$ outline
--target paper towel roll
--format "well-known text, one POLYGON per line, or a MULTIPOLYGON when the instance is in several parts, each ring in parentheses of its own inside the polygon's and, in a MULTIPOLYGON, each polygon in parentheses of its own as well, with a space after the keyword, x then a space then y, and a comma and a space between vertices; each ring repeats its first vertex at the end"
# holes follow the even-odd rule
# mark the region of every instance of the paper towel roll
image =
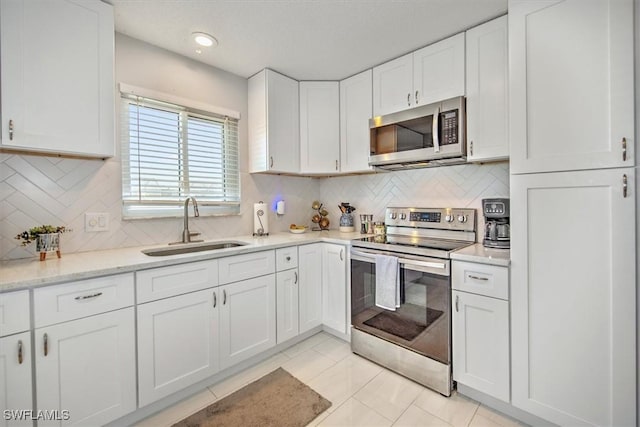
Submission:
POLYGON ((254 221, 254 230, 253 234, 260 236, 264 235, 268 235, 268 206, 262 202, 254 203, 254 215, 253 213, 254 221))

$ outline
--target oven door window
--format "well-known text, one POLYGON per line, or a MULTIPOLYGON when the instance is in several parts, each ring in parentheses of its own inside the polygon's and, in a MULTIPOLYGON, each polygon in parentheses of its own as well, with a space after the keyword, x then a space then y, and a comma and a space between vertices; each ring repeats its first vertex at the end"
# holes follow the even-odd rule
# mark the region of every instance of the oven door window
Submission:
POLYGON ((448 364, 450 360, 450 286, 449 277, 422 271, 417 267, 401 264, 399 285, 400 289, 400 307, 393 312, 375 305, 375 292, 376 286, 374 262, 367 262, 352 259, 351 278, 352 326, 362 331, 402 346, 439 361, 448 364))

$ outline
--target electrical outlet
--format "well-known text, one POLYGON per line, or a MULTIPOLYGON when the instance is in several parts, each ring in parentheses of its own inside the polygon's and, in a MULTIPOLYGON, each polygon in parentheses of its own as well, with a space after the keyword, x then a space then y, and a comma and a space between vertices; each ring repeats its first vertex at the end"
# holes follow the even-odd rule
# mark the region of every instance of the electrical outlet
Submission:
POLYGON ((85 213, 85 232, 94 232, 109 231, 109 213, 85 213))

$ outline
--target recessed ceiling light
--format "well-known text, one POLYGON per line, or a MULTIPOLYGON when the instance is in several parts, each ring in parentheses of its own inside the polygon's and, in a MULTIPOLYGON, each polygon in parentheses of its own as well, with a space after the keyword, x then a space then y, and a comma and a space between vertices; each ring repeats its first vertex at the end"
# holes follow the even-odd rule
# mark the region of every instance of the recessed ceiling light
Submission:
POLYGON ((217 46, 218 43, 216 39, 210 35, 202 32, 196 32, 192 33, 192 35, 196 43, 202 46, 207 47, 213 47, 217 46))

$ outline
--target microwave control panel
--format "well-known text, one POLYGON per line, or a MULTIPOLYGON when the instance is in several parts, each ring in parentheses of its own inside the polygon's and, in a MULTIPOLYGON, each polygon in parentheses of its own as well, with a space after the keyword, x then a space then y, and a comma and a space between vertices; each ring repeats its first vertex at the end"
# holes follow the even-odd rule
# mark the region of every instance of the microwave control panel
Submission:
POLYGON ((441 127, 442 131, 440 145, 449 145, 458 143, 458 110, 452 110, 441 113, 441 119, 442 123, 441 127))

